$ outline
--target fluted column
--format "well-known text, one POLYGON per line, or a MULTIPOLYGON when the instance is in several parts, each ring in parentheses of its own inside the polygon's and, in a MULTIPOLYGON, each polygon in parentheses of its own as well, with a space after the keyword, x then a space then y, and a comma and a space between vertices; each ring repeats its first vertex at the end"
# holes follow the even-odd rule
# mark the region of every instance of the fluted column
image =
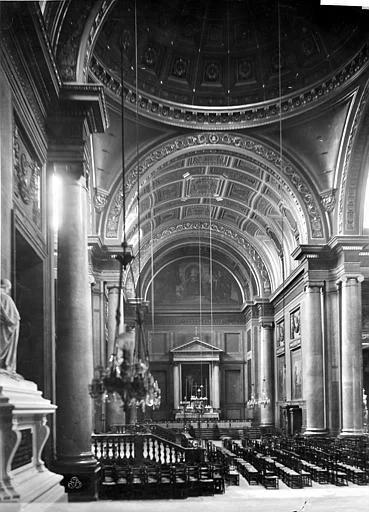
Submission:
POLYGON ((179 389, 180 380, 179 375, 179 367, 178 363, 174 363, 173 366, 173 388, 174 408, 175 410, 179 409, 179 405, 180 399, 179 401, 180 396, 179 389))
POLYGON ((259 385, 259 398, 262 398, 263 391, 268 399, 269 397, 269 403, 265 405, 260 405, 260 426, 274 426, 274 411, 273 388, 273 323, 271 322, 261 321, 260 357, 261 367, 259 385))
POLYGON ((214 361, 213 368, 212 382, 213 386, 213 401, 212 405, 215 409, 219 409, 220 407, 220 384, 219 363, 214 361))
POLYGON ((303 388, 304 397, 306 405, 306 426, 305 435, 317 435, 326 433, 325 420, 325 406, 324 365, 325 358, 323 348, 322 305, 321 296, 323 283, 310 282, 305 285, 304 306, 304 313, 302 325, 303 388))
MULTIPOLYGON (((110 357, 114 351, 114 347, 116 334, 116 314, 119 301, 120 299, 120 316, 119 333, 117 334, 124 332, 124 312, 123 295, 118 285, 114 284, 112 285, 108 285, 108 313, 107 311, 108 319, 108 350, 107 355, 108 363, 110 357)), ((115 393, 114 396, 110 396, 106 404, 106 420, 107 430, 110 430, 113 425, 124 424, 126 423, 126 416, 123 407, 122 400, 115 393)))
POLYGON ((341 435, 346 436, 359 435, 363 434, 362 403, 362 355, 361 332, 362 319, 361 290, 361 283, 364 278, 360 275, 347 275, 341 278, 341 316, 342 320, 341 325, 341 356, 342 360, 341 365, 342 421, 341 435))
POLYGON ((93 357, 91 295, 88 273, 88 257, 86 223, 87 214, 86 201, 87 190, 82 168, 82 164, 57 165, 57 169, 61 176, 61 195, 62 199, 61 216, 58 237, 57 305, 56 381, 57 409, 56 422, 57 444, 57 462, 61 472, 76 471, 76 467, 86 468, 90 465, 95 466, 96 462, 91 453, 92 413, 92 402, 87 390, 93 376, 93 357))

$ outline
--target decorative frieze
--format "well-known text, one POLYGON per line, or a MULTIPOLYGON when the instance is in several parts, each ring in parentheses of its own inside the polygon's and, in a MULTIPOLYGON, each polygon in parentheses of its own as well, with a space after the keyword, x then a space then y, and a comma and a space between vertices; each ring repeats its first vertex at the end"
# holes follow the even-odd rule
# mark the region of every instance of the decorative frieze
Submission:
MULTIPOLYGON (((162 328, 162 326, 171 325, 199 325, 199 319, 194 317, 186 318, 182 315, 174 316, 170 316, 166 315, 162 317, 158 313, 155 317, 155 328, 162 328)), ((227 314, 226 318, 210 318, 202 317, 202 325, 237 325, 244 326, 244 322, 241 312, 239 315, 233 314, 227 314)))
POLYGON ((335 207, 336 203, 336 189, 330 189, 320 194, 320 200, 323 207, 325 211, 329 213, 333 211, 335 207))
POLYGON ((96 189, 94 192, 93 197, 93 201, 94 207, 97 213, 101 213, 104 209, 106 205, 109 193, 101 189, 96 189))

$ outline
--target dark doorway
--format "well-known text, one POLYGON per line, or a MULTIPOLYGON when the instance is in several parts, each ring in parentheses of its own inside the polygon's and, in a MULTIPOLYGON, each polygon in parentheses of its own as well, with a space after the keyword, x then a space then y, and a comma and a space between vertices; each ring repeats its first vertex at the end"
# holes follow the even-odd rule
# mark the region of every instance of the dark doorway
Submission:
POLYGON ((30 245, 19 232, 16 232, 15 247, 16 258, 15 263, 15 301, 21 317, 20 324, 20 330, 17 357, 17 372, 22 375, 25 379, 35 382, 40 389, 44 392, 44 353, 43 349, 44 343, 44 301, 43 262, 30 245))
POLYGON ((198 397, 200 392, 200 396, 209 398, 210 391, 209 386, 209 364, 201 364, 203 363, 195 364, 182 364, 182 400, 189 400, 193 397, 198 397))

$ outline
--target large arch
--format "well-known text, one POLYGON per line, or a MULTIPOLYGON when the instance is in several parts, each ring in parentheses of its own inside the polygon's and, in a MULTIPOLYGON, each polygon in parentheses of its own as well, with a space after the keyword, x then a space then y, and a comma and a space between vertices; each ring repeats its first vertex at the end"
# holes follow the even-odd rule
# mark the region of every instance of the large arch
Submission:
MULTIPOLYGON (((241 253, 245 253, 245 247, 250 247, 260 258, 264 265, 273 289, 281 282, 280 254, 290 255, 297 243, 325 243, 328 235, 326 218, 317 199, 318 194, 310 180, 296 163, 284 154, 281 170, 281 156, 271 144, 242 134, 203 132, 173 138, 147 153, 128 169, 126 177, 126 215, 128 240, 137 243, 137 182, 139 176, 140 192, 140 233, 141 250, 153 239, 157 245, 162 232, 169 239, 179 236, 181 230, 188 235, 197 221, 202 227, 211 222, 214 239, 228 237, 241 253)), ((100 224, 101 235, 107 246, 116 244, 123 229, 121 182, 117 180, 113 187, 100 224)), ((285 272, 287 276, 295 267, 295 262, 287 256, 285 272)), ((207 226, 202 236, 206 238, 207 226)))

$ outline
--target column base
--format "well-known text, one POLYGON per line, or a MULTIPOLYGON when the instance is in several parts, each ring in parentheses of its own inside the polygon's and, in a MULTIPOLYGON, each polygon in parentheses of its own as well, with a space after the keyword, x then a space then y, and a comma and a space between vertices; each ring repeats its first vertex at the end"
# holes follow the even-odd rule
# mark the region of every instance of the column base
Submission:
POLYGON ((326 436, 328 433, 327 429, 315 428, 309 428, 304 431, 303 436, 309 437, 316 436, 326 436))
POLYGON ((100 479, 100 474, 101 468, 99 462, 93 456, 91 452, 82 453, 78 456, 64 457, 57 460, 54 467, 55 471, 63 475, 63 479, 60 484, 64 486, 66 494, 68 494, 68 502, 94 501, 98 499, 98 491, 100 479))

